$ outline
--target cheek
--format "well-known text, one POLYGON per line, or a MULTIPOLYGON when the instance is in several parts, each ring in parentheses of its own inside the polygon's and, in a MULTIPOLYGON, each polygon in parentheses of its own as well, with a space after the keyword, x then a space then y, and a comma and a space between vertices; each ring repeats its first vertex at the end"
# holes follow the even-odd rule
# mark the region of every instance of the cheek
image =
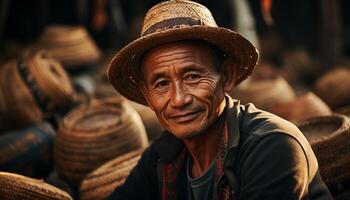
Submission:
POLYGON ((212 78, 210 79, 206 79, 202 80, 192 88, 192 94, 197 98, 207 104, 211 107, 216 105, 219 101, 220 103, 224 95, 223 94, 223 88, 222 88, 218 79, 219 78, 212 78))
POLYGON ((154 112, 155 112, 158 117, 159 120, 162 120, 164 113, 165 110, 167 106, 169 101, 168 94, 163 92, 155 91, 150 91, 148 95, 148 99, 150 106, 154 112))

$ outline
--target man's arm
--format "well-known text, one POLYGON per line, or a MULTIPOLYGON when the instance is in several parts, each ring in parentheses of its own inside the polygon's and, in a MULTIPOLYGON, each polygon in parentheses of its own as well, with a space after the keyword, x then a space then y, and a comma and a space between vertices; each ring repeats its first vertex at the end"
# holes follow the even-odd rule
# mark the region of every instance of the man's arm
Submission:
POLYGON ((151 146, 150 148, 146 149, 138 163, 131 172, 124 184, 116 189, 109 197, 108 200, 137 200, 141 199, 146 200, 154 200, 158 199, 158 188, 156 171, 157 155, 155 148, 151 146))
MULTIPOLYGON (((240 167, 240 188, 239 199, 244 200, 277 199, 281 199, 285 200, 289 199, 293 200, 300 199, 308 199, 308 187, 309 183, 308 170, 309 168, 306 156, 302 147, 297 140, 290 136, 283 134, 272 134, 261 139, 256 143, 249 145, 244 152, 241 166, 240 167)), ((318 163, 308 163, 314 165, 318 163)))

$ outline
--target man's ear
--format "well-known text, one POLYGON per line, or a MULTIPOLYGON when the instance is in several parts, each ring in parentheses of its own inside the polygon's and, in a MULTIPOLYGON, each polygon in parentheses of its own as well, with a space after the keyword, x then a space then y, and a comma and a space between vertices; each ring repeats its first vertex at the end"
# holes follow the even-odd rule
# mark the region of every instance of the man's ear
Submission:
POLYGON ((139 87, 141 92, 146 100, 149 107, 153 110, 154 110, 150 103, 149 104, 148 96, 149 92, 148 94, 148 89, 146 84, 143 80, 141 83, 140 81, 139 87))
POLYGON ((223 76, 224 90, 226 93, 230 93, 233 89, 235 85, 236 75, 237 70, 236 67, 230 58, 227 58, 223 63, 221 67, 221 75, 223 76))

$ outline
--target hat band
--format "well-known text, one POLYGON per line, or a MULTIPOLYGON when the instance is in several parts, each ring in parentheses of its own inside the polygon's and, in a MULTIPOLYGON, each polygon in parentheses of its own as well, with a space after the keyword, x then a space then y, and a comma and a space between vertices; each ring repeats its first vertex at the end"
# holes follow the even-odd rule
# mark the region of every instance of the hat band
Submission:
POLYGON ((147 29, 147 30, 143 32, 141 36, 143 36, 156 32, 168 29, 177 28, 187 27, 197 25, 202 25, 204 24, 202 20, 188 17, 180 17, 176 18, 172 18, 164 20, 154 24, 147 29))

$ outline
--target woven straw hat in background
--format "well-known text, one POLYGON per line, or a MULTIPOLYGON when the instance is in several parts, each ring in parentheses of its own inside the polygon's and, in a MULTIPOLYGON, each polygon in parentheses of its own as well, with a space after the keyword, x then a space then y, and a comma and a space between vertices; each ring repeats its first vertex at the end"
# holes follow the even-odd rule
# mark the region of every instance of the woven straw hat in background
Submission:
POLYGON ((350 165, 350 153, 349 149, 350 133, 350 120, 346 116, 342 115, 333 115, 331 116, 315 117, 302 122, 298 126, 298 127, 308 140, 318 160, 321 175, 326 184, 330 185, 346 180, 350 178, 350 172, 348 168, 350 165))
POLYGON ((46 28, 41 36, 39 40, 38 47, 41 49, 45 49, 49 51, 54 58, 61 62, 63 66, 67 69, 75 69, 86 65, 87 66, 95 64, 98 62, 101 56, 101 53, 97 46, 84 27, 78 26, 52 25, 46 28))
POLYGON ((115 89, 122 95, 131 100, 141 104, 148 105, 140 90, 138 84, 142 79, 139 69, 142 55, 151 48, 159 45, 175 41, 186 40, 203 40, 220 48, 224 53, 226 58, 237 71, 236 84, 237 85, 252 73, 258 59, 258 53, 255 47, 238 33, 226 28, 218 27, 210 11, 202 5, 188 0, 171 0, 157 4, 148 11, 144 19, 141 35, 141 37, 132 42, 119 51, 110 62, 108 70, 108 78, 115 89))
POLYGON ((283 118, 293 122, 297 122, 300 121, 305 120, 308 118, 320 116, 324 116, 331 115, 332 111, 325 102, 322 101, 318 96, 311 92, 307 92, 307 93, 298 97, 292 101, 288 102, 280 103, 272 106, 270 110, 270 112, 271 112, 283 118))
POLYGON ((103 200, 115 190, 115 188, 123 184, 131 171, 137 163, 141 156, 142 151, 132 151, 132 152, 125 154, 110 161, 106 163, 86 176, 82 182, 80 186, 79 192, 79 196, 81 200, 103 200))
POLYGON ((44 181, 31 178, 16 174, 4 172, 0 172, 0 199, 5 200, 64 200, 72 200, 72 197, 67 193, 53 186, 43 182, 44 181))
POLYGON ((96 100, 80 106, 73 110, 64 117, 60 123, 58 132, 55 139, 54 148, 54 159, 57 172, 61 177, 69 182, 72 186, 77 187, 84 176, 111 159, 134 150, 142 150, 148 146, 148 141, 144 126, 138 113, 125 101, 119 98, 110 98, 102 100, 96 100))

